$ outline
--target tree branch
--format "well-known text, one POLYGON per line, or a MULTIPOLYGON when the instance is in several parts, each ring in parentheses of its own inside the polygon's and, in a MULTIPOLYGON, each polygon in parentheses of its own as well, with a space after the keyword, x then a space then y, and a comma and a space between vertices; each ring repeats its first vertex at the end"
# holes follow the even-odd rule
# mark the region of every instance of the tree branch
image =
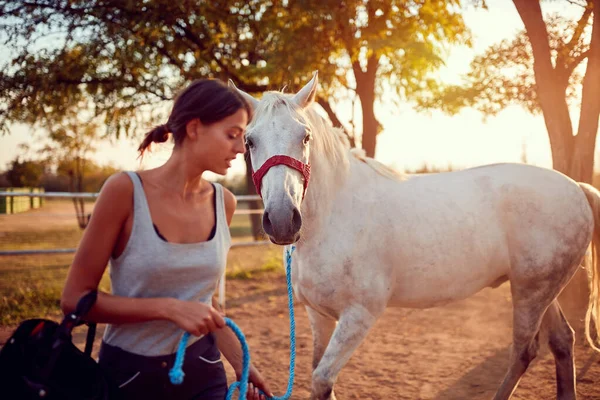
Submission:
POLYGON ((591 3, 584 10, 578 22, 572 37, 568 44, 566 45, 566 49, 570 52, 578 43, 584 30, 588 23, 590 15, 592 14, 592 8, 591 3))
POLYGON ((328 100, 319 96, 317 99, 317 103, 325 110, 329 117, 334 127, 341 128, 348 138, 352 147, 355 147, 355 142, 354 138, 346 129, 337 116, 328 100))
POLYGON ((584 11, 578 22, 572 37, 566 45, 559 49, 556 61, 556 69, 562 69, 566 76, 566 80, 570 76, 573 70, 585 57, 581 58, 574 64, 568 62, 570 54, 577 45, 586 26, 587 26, 592 10, 591 3, 584 11))

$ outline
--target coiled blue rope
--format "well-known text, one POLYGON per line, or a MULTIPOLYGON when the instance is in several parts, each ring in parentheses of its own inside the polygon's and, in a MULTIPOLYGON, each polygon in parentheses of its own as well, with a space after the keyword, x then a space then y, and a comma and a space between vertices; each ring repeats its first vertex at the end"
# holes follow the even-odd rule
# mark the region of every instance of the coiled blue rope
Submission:
MULTIPOLYGON (((291 282, 291 266, 292 254, 296 247, 292 245, 286 249, 285 253, 286 275, 288 298, 288 305, 290 317, 290 359, 288 385, 286 392, 282 397, 271 397, 270 400, 287 400, 291 397, 294 379, 296 346, 295 339, 295 321, 293 305, 293 294, 291 282)), ((250 356, 249 349, 244 335, 239 327, 230 318, 225 318, 226 325, 230 327, 237 337, 241 344, 243 355, 241 380, 232 384, 229 388, 227 393, 226 400, 230 400, 237 388, 240 391, 239 400, 246 400, 248 381, 249 376, 250 356)), ((184 379, 184 373, 182 369, 185 353, 190 334, 185 332, 179 344, 173 368, 169 371, 169 377, 172 384, 181 384, 184 379)))

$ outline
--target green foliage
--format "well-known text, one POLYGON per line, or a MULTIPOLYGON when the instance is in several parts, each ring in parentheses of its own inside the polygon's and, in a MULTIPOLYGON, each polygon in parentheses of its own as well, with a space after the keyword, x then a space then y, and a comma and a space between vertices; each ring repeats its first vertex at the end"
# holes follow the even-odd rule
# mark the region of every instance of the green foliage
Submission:
POLYGON ((0 0, 0 23, 4 45, 11 49, 12 55, 0 76, 0 127, 5 130, 8 122, 56 124, 62 122, 67 114, 74 111, 85 111, 90 119, 99 118, 110 135, 129 133, 135 125, 152 123, 160 115, 161 103, 172 99, 178 88, 188 81, 202 77, 231 78, 244 90, 255 93, 267 89, 280 89, 286 84, 290 90, 297 90, 315 69, 320 71, 324 99, 340 88, 355 89, 356 73, 367 68, 366 61, 374 58, 378 64, 379 94, 388 83, 401 96, 408 99, 419 97, 434 78, 431 73, 442 64, 448 44, 469 44, 469 35, 461 16, 460 0, 385 0, 361 1, 305 0, 289 2, 222 0, 215 2, 180 2, 168 0, 88 1, 0 0))
MULTIPOLYGON (((464 107, 471 107, 480 111, 485 115, 494 115, 512 104, 518 104, 532 113, 540 113, 541 109, 536 90, 536 84, 533 66, 534 61, 530 42, 524 29, 513 38, 504 40, 492 46, 472 61, 471 69, 464 78, 464 83, 460 85, 434 85, 430 87, 430 93, 422 98, 418 104, 421 109, 437 108, 454 115, 464 107)), ((577 68, 584 61, 589 53, 589 35, 591 28, 589 12, 585 12, 577 23, 559 15, 550 16, 547 20, 548 39, 556 72, 555 78, 562 88, 569 103, 573 105, 577 102, 577 93, 582 81, 582 72, 577 68)))
MULTIPOLYGON (((55 172, 51 172, 47 167, 46 161, 32 160, 20 161, 17 157, 8 167, 7 171, 0 175, 0 187, 43 187, 46 192, 66 192, 70 190, 70 180, 69 171, 72 171, 74 167, 74 161, 66 161, 59 164, 55 172)), ((82 191, 87 192, 98 192, 107 178, 119 170, 111 166, 100 166, 91 161, 86 161, 84 169, 85 178, 83 182, 82 191)))
MULTIPOLYGON (((370 63, 375 67, 378 80, 378 94, 382 95, 384 86, 393 88, 402 99, 411 99, 418 98, 425 87, 424 81, 435 78, 431 73, 441 66, 451 44, 470 45, 470 34, 462 19, 461 10, 461 1, 394 1, 384 0, 362 1, 307 0, 290 3, 290 8, 296 8, 294 15, 303 15, 302 21, 306 21, 306 32, 299 34, 294 33, 296 38, 311 37, 309 44, 315 43, 327 52, 322 56, 337 66, 335 79, 339 86, 355 88, 361 72, 366 72, 370 63)), ((301 56, 305 55, 308 51, 302 51, 301 56)))
POLYGON ((21 161, 18 156, 11 163, 6 173, 6 178, 11 186, 16 187, 36 187, 40 185, 42 177, 46 169, 46 163, 42 161, 27 160, 21 161))

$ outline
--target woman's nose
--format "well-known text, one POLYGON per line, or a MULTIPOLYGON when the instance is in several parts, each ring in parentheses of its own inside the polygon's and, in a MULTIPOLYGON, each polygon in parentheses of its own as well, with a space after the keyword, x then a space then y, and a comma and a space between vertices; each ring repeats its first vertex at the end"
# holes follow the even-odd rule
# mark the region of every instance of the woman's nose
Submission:
POLYGON ((235 149, 236 153, 240 153, 244 154, 246 151, 245 143, 245 139, 242 137, 240 137, 240 140, 236 141, 236 145, 235 149))

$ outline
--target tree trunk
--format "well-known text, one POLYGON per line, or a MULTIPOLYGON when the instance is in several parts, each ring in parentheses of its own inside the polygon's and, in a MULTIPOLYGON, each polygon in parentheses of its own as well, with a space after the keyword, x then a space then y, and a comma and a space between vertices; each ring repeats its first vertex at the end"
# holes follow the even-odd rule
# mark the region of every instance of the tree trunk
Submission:
MULTIPOLYGON (((600 12, 594 9, 593 16, 593 25, 586 73, 583 81, 581 106, 578 133, 576 137, 569 176, 577 181, 592 183, 594 162, 594 153, 600 113, 600 104, 597 97, 600 92, 600 12)), ((589 292, 588 276, 584 268, 580 268, 563 292, 560 298, 561 304, 564 304, 565 312, 571 323, 575 322, 576 331, 580 332, 583 325, 589 292)), ((587 256, 586 263, 591 261, 587 256)))
MULTIPOLYGON (((251 224, 251 229, 254 240, 261 240, 265 238, 264 232, 262 228, 261 214, 250 214, 249 216, 251 224)), ((245 156, 246 170, 246 177, 247 191, 248 195, 256 195, 257 193, 252 178, 252 168, 249 155, 245 156)), ((249 201, 249 210, 258 210, 262 209, 261 201, 249 201)))
POLYGON ((546 26, 543 18, 539 1, 523 0, 513 0, 519 14, 525 26, 526 32, 532 47, 537 97, 541 107, 549 137, 552 152, 553 168, 565 174, 570 172, 573 143, 573 130, 563 85, 555 77, 556 71, 552 64, 551 53, 546 26))
POLYGON ((362 113, 363 124, 362 135, 362 147, 368 157, 375 157, 377 135, 380 129, 380 125, 376 118, 374 111, 375 93, 375 86, 376 74, 378 66, 378 58, 373 54, 368 60, 366 71, 363 71, 358 62, 353 62, 353 69, 356 81, 356 92, 360 100, 362 113))
MULTIPOLYGON (((577 137, 573 135, 573 129, 565 94, 566 85, 556 78, 557 69, 564 68, 563 64, 553 68, 546 26, 543 18, 539 1, 523 0, 513 0, 519 14, 525 26, 528 37, 532 47, 537 96, 542 110, 549 137, 553 163, 553 168, 569 176, 576 181, 591 182, 593 173, 595 141, 598 129, 598 120, 600 105, 595 97, 600 91, 600 12, 595 12, 590 54, 582 91, 582 104, 577 137)), ((559 297, 559 301, 568 320, 577 333, 578 341, 583 340, 584 321, 588 303, 589 293, 588 277, 585 268, 579 269, 559 297)), ((587 256, 584 265, 590 261, 587 256)))
MULTIPOLYGON (((83 162, 80 157, 76 157, 74 170, 69 171, 70 182, 69 185, 69 190, 74 193, 83 193, 83 162)), ((72 200, 75 208, 78 225, 82 231, 88 226, 91 215, 85 215, 85 204, 84 199, 73 198, 72 200)))
MULTIPOLYGON (((582 85, 582 99, 578 129, 578 133, 575 139, 575 145, 571 168, 571 177, 576 180, 591 183, 593 177, 594 155, 600 112, 600 103, 599 99, 600 87, 600 11, 594 10, 593 15, 593 21, 592 34, 585 76, 582 85)), ((600 6, 600 0, 595 3, 600 6)))

